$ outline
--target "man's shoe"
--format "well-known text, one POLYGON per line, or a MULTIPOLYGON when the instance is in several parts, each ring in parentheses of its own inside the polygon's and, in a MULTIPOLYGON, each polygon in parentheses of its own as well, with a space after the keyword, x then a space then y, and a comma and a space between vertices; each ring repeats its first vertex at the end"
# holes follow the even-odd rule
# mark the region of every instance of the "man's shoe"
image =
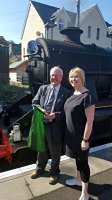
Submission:
POLYGON ((54 185, 58 182, 58 177, 56 176, 50 176, 49 183, 49 184, 54 185))
POLYGON ((81 181, 80 181, 75 178, 70 178, 72 179, 67 179, 65 182, 66 185, 71 186, 82 186, 82 185, 81 181))
POLYGON ((81 195, 79 199, 80 200, 89 200, 89 194, 84 194, 86 195, 81 195))
POLYGON ((36 179, 37 178, 44 173, 44 170, 40 169, 38 170, 33 172, 31 176, 32 179, 36 179))

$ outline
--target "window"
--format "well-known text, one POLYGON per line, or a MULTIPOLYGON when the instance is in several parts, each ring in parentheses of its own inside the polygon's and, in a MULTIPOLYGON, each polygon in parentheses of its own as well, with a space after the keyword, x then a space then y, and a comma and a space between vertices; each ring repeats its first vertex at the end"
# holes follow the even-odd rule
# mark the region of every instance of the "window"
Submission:
POLYGON ((59 26, 59 29, 60 31, 64 29, 64 20, 60 19, 59 21, 59 25, 58 23, 59 26))
POLYGON ((91 26, 88 26, 88 38, 91 38, 91 26))
POLYGON ((99 40, 100 36, 100 28, 97 28, 96 39, 99 40))

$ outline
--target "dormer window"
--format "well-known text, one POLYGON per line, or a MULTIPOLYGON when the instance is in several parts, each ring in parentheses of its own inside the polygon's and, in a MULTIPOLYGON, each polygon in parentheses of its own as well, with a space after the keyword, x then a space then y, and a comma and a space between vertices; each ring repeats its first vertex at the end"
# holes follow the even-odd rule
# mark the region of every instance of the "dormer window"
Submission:
POLYGON ((64 20, 60 19, 58 23, 59 27, 59 29, 60 31, 64 29, 64 20))
POLYGON ((97 28, 96 39, 99 40, 100 38, 100 28, 97 28))
POLYGON ((91 38, 91 26, 88 26, 88 38, 91 38))

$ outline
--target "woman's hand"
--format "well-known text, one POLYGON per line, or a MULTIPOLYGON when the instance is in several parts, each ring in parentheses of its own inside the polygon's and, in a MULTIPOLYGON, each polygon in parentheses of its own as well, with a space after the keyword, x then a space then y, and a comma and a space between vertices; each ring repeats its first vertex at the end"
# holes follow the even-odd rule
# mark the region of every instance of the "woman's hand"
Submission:
POLYGON ((82 140, 81 145, 82 152, 83 150, 87 150, 89 147, 89 142, 87 141, 82 140))

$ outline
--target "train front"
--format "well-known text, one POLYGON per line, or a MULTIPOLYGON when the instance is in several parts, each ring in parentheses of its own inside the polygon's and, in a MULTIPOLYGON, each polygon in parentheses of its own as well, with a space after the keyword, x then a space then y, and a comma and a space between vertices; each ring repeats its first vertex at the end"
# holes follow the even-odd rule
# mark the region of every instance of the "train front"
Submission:
POLYGON ((94 94, 96 101, 96 107, 94 127, 93 130, 94 134, 94 140, 98 140, 110 138, 112 137, 112 51, 100 48, 95 45, 85 45, 81 43, 79 37, 76 41, 75 34, 73 28, 64 30, 63 31, 64 34, 68 34, 66 41, 61 41, 49 40, 42 38, 37 39, 37 41, 30 41, 28 45, 29 51, 29 63, 27 71, 29 72, 29 81, 33 94, 36 93, 40 85, 49 83, 49 72, 51 68, 56 65, 60 65, 64 72, 64 76, 62 84, 67 87, 70 88, 68 81, 68 74, 69 70, 73 67, 78 66, 84 69, 86 73, 86 84, 90 91, 94 94))

